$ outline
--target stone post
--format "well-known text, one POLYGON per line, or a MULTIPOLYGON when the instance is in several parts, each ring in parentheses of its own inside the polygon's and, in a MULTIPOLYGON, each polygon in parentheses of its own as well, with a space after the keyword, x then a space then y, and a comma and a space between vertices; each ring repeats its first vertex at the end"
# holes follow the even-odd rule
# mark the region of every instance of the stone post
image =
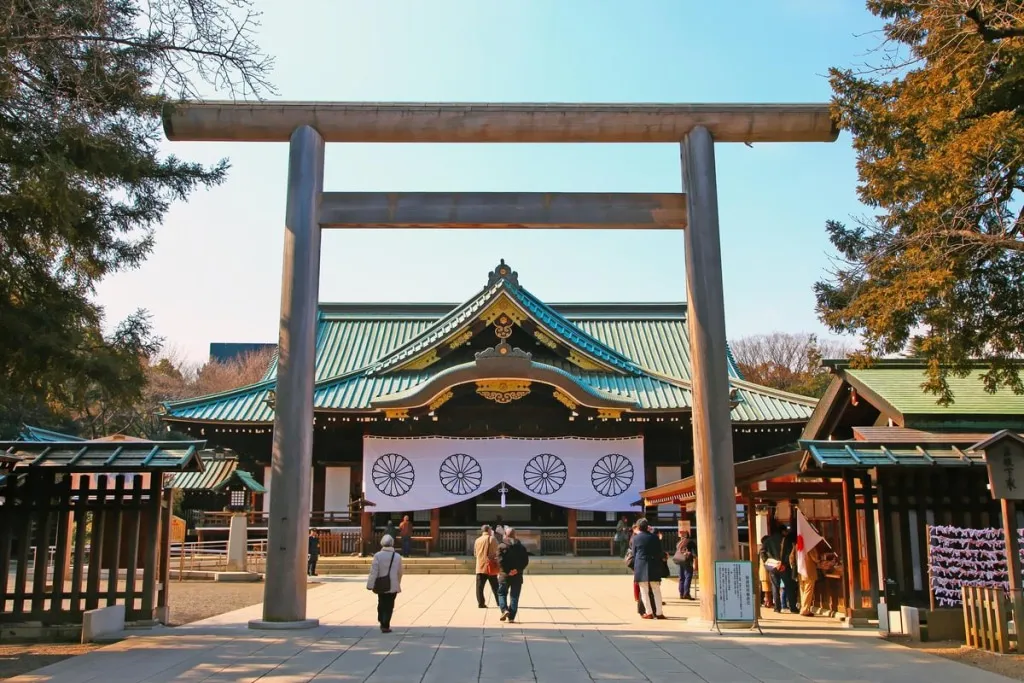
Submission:
POLYGON ((243 512, 234 512, 230 519, 227 554, 227 572, 247 572, 247 514, 243 512))
POLYGON ((268 538, 263 619, 250 622, 252 628, 300 628, 317 626, 318 620, 306 618, 307 561, 314 417, 313 410, 315 348, 320 260, 319 205, 322 197, 325 147, 323 137, 311 126, 301 126, 292 133, 290 143, 283 265, 279 348, 272 452, 271 497, 268 519, 268 538))
POLYGON ((697 483, 696 494, 698 560, 700 580, 700 619, 710 622, 714 619, 714 568, 716 560, 738 560, 738 544, 730 398, 726 353, 724 301, 714 145, 710 131, 697 125, 683 139, 681 147, 683 186, 687 196, 687 227, 685 231, 685 266, 687 281, 688 324, 692 361, 694 472, 697 483))

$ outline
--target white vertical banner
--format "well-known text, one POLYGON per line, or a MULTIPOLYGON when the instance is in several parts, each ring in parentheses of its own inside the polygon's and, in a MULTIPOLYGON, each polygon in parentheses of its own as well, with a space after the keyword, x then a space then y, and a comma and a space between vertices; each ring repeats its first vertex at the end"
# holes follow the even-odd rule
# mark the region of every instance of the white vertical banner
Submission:
MULTIPOLYGON (((263 496, 263 513, 269 513, 270 507, 271 486, 272 476, 272 466, 264 466, 264 481, 263 485, 267 492, 263 496)), ((315 469, 311 467, 310 478, 310 504, 313 506, 314 475, 315 469)))
POLYGON ((548 439, 425 437, 415 438, 395 438, 366 436, 363 448, 363 489, 377 512, 391 512, 439 508, 473 498, 503 483, 536 499, 571 509, 597 511, 629 510, 644 486, 643 437, 612 439, 585 439, 572 437, 548 439))
POLYGON ((325 494, 324 511, 337 513, 349 511, 351 485, 351 467, 343 467, 327 466, 325 470, 325 494))
MULTIPOLYGON (((681 466, 656 466, 656 486, 660 486, 680 480, 682 477, 681 473, 682 469, 681 466)), ((680 506, 672 503, 667 503, 656 506, 658 513, 674 513, 680 511, 680 506)))

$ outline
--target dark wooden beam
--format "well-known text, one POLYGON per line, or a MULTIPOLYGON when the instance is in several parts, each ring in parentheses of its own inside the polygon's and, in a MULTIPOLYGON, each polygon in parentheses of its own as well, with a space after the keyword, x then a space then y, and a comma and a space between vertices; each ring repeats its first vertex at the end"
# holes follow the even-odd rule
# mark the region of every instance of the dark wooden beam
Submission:
POLYGON ((300 126, 311 126, 328 142, 473 143, 677 143, 697 126, 704 126, 718 142, 835 142, 839 132, 827 103, 759 104, 662 104, 512 103, 269 102, 195 101, 170 104, 163 111, 164 132, 171 141, 223 141, 284 142, 300 126))
POLYGON ((686 196, 678 193, 583 193, 447 192, 330 192, 324 194, 321 202, 319 222, 323 228, 522 229, 683 229, 686 225, 686 196))

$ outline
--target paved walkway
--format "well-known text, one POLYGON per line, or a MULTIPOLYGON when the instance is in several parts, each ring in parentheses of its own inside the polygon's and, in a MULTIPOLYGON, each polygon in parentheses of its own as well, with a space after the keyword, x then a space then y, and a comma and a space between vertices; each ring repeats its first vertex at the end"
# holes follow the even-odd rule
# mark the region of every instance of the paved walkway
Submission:
POLYGON ((169 681, 219 683, 258 680, 262 683, 330 682, 405 683, 521 682, 560 683, 619 681, 742 683, 803 681, 866 682, 997 683, 1008 679, 880 640, 873 631, 840 630, 832 620, 769 616, 764 635, 746 632, 718 634, 696 627, 696 606, 671 599, 666 607, 667 621, 642 621, 636 615, 628 577, 586 576, 528 576, 517 624, 501 624, 497 609, 479 610, 473 597, 474 577, 425 575, 405 578, 389 636, 381 634, 375 623, 375 597, 365 589, 364 581, 354 577, 332 581, 309 592, 309 614, 322 619, 320 628, 298 632, 259 632, 246 629, 248 619, 260 616, 260 607, 242 609, 191 625, 129 638, 109 647, 52 665, 12 682, 45 681, 55 683, 164 683, 169 681))

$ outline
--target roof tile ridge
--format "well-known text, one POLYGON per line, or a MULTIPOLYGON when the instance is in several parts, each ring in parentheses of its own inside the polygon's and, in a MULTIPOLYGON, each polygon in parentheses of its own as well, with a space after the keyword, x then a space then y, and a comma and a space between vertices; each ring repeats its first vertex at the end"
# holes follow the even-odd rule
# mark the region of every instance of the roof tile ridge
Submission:
POLYGON ((757 384, 748 380, 736 378, 730 378, 730 383, 737 387, 753 391, 758 392, 812 407, 818 405, 819 399, 775 388, 757 384))
POLYGON ((254 383, 214 393, 201 396, 167 401, 162 401, 160 404, 166 408, 171 408, 186 407, 194 404, 205 403, 217 399, 231 397, 259 389, 276 386, 277 379, 276 378, 264 379, 254 383))

